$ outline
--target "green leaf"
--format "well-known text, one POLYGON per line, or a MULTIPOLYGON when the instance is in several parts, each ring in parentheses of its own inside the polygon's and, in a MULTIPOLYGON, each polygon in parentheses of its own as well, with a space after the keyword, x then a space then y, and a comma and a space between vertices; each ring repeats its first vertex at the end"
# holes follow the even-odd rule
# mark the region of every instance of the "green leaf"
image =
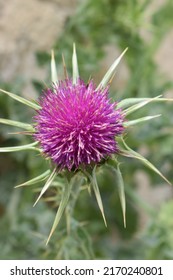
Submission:
POLYGON ((56 215, 55 218, 53 225, 48 238, 46 244, 47 245, 51 237, 59 223, 62 216, 67 205, 70 195, 72 186, 72 182, 68 183, 64 186, 64 188, 60 204, 56 215))
POLYGON ((10 147, 6 147, 0 148, 0 152, 15 152, 25 150, 35 150, 40 152, 40 149, 39 149, 35 147, 38 143, 38 141, 35 142, 30 144, 18 146, 10 147))
POLYGON ((106 73, 99 85, 98 84, 97 90, 100 89, 102 89, 106 87, 111 78, 114 74, 116 68, 120 62, 122 58, 128 49, 127 47, 123 52, 114 62, 106 73))
POLYGON ((50 170, 47 170, 47 171, 36 177, 23 183, 16 186, 14 187, 16 188, 24 186, 32 185, 40 182, 46 180, 50 173, 50 170))
POLYGON ((126 229, 126 203, 125 192, 124 183, 121 171, 120 172, 119 163, 117 166, 117 183, 119 191, 120 200, 122 209, 123 216, 124 226, 126 229))
POLYGON ((120 200, 122 210, 123 218, 124 227, 126 228, 126 203, 125 192, 124 181, 122 175, 122 174, 119 167, 120 165, 120 163, 118 163, 113 160, 109 160, 109 162, 105 165, 109 167, 112 172, 116 175, 116 181, 118 189, 120 200))
POLYGON ((161 95, 157 96, 157 97, 142 101, 139 103, 130 107, 127 109, 123 111, 127 117, 127 115, 129 115, 139 109, 152 102, 159 100, 162 95, 161 95))
POLYGON ((138 153, 134 151, 129 147, 128 146, 125 142, 123 138, 122 137, 122 141, 124 145, 127 150, 121 150, 120 153, 125 156, 128 157, 135 158, 139 160, 145 165, 152 170, 161 177, 169 184, 172 185, 171 183, 154 165, 141 155, 138 153))
POLYGON ((76 84, 79 77, 78 63, 77 59, 76 48, 75 43, 73 44, 73 48, 72 63, 73 79, 73 84, 76 84))
POLYGON ((37 204, 40 199, 50 186, 53 181, 55 178, 57 174, 56 173, 56 168, 54 168, 53 172, 51 174, 45 184, 40 193, 40 194, 37 199, 33 206, 33 207, 37 204))
POLYGON ((68 79, 68 74, 65 61, 64 55, 62 53, 62 59, 64 71, 64 78, 67 79, 68 79))
POLYGON ((19 102, 24 104, 36 110, 42 109, 41 108, 41 107, 35 103, 24 98, 15 94, 9 92, 2 89, 0 89, 0 92, 2 92, 6 94, 10 97, 18 101, 19 102))
POLYGON ((128 98, 124 99, 119 102, 118 101, 117 108, 121 108, 123 109, 136 104, 146 101, 149 101, 153 98, 128 98))
POLYGON ((9 125, 25 129, 26 130, 33 132, 35 131, 32 125, 25 123, 11 120, 7 119, 0 118, 0 123, 9 125))
POLYGON ((160 117, 161 116, 159 113, 158 115, 150 116, 148 116, 137 119, 130 121, 128 121, 124 122, 124 126, 127 127, 135 125, 139 123, 144 122, 150 120, 154 118, 160 117))
POLYGON ((54 52, 52 49, 51 56, 51 78, 53 83, 56 83, 58 80, 57 70, 56 65, 54 54, 54 52))
MULTIPOLYGON (((106 227, 107 227, 106 219, 105 218, 103 205, 99 189, 97 182, 96 176, 95 172, 96 166, 93 168, 92 175, 87 171, 86 170, 82 170, 82 171, 86 176, 89 180, 91 185, 93 188, 96 198, 98 205, 100 210, 106 227)), ((90 188, 88 188, 89 193, 91 196, 90 188)))
MULTIPOLYGON (((117 104, 117 108, 121 108, 123 109, 133 105, 138 104, 142 102, 149 101, 149 102, 153 100, 153 98, 129 98, 125 99, 121 101, 117 104)), ((154 101, 159 102, 172 102, 173 100, 173 99, 164 98, 161 98, 157 99, 154 101)))
POLYGON ((82 186, 84 181, 84 177, 76 174, 73 179, 73 185, 71 189, 72 189, 71 194, 71 199, 68 203, 67 207, 66 208, 66 223, 67 233, 70 234, 71 230, 73 215, 74 208, 76 204, 76 202, 79 196, 79 194, 81 190, 81 186, 82 186))
POLYGON ((93 169, 91 180, 92 186, 93 186, 93 190, 94 190, 97 202, 103 218, 106 228, 107 226, 106 219, 105 217, 103 205, 99 189, 97 182, 95 171, 96 169, 96 165, 93 169))

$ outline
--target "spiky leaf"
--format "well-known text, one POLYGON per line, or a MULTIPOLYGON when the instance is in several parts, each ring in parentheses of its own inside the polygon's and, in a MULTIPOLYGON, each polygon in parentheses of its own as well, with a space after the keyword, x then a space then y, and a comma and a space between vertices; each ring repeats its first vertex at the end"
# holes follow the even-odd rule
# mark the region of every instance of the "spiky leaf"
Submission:
POLYGON ((28 131, 34 132, 35 131, 32 125, 25 123, 11 120, 7 119, 0 118, 0 123, 13 126, 18 127, 24 129, 28 131))
POLYGON ((76 47, 74 42, 73 46, 73 50, 72 61, 72 68, 73 74, 72 72, 73 76, 73 84, 77 84, 76 83, 79 77, 78 63, 77 58, 76 47))
POLYGON ((130 157, 135 158, 139 160, 145 165, 156 173, 161 177, 169 184, 171 185, 171 184, 167 178, 156 168, 153 164, 144 157, 138 153, 134 151, 129 147, 128 146, 122 138, 122 141, 124 145, 127 150, 123 150, 122 149, 121 154, 127 157, 130 157))
POLYGON ((144 122, 150 120, 154 118, 160 117, 161 116, 159 113, 158 115, 150 116, 148 116, 144 117, 129 121, 124 122, 124 126, 127 127, 135 125, 139 123, 144 122))
POLYGON ((39 151, 41 150, 35 147, 38 143, 37 141, 35 142, 30 144, 18 146, 10 147, 6 147, 0 148, 0 152, 15 152, 25 150, 33 150, 41 152, 39 151))
POLYGON ((160 99, 162 95, 161 95, 157 96, 157 97, 142 101, 139 103, 128 108, 129 109, 124 110, 124 112, 126 116, 129 115, 134 112, 148 104, 152 102, 156 101, 160 99))
POLYGON ((50 173, 50 170, 47 170, 47 171, 36 177, 23 183, 16 186, 15 188, 21 187, 24 186, 32 185, 40 182, 46 180, 50 173))
POLYGON ((57 214, 56 214, 54 222, 48 238, 46 244, 47 245, 51 237, 59 223, 62 216, 67 205, 70 195, 72 186, 72 182, 66 184, 65 183, 64 188, 60 204, 58 208, 57 214))
POLYGON ((126 227, 126 201, 125 192, 124 181, 122 175, 122 174, 119 167, 120 165, 121 164, 116 162, 118 161, 115 161, 111 159, 111 160, 106 164, 115 175, 116 177, 115 183, 118 188, 119 196, 122 210, 123 218, 124 227, 126 227))
POLYGON ((123 215, 124 227, 126 227, 126 205, 125 190, 124 183, 121 171, 120 172, 119 163, 117 166, 117 185, 119 190, 119 194, 122 210, 123 215))
POLYGON ((19 102, 24 104, 36 110, 40 109, 41 107, 35 103, 24 98, 13 93, 11 93, 2 89, 0 89, 0 91, 6 94, 10 97, 18 101, 19 102))
POLYGON ((116 68, 120 62, 122 58, 128 49, 127 47, 123 52, 114 62, 106 73, 102 80, 101 81, 97 88, 98 89, 96 90, 101 89, 105 88, 114 74, 116 68))
POLYGON ((53 83, 56 83, 58 79, 57 71, 55 59, 54 55, 54 51, 52 49, 51 56, 51 78, 53 83))
POLYGON ((93 169, 91 180, 91 181, 93 188, 96 198, 97 202, 103 218, 106 228, 107 226, 106 219, 105 217, 103 205, 102 200, 100 193, 100 192, 97 182, 96 173, 95 175, 96 165, 93 169))
MULTIPOLYGON (((124 109, 129 107, 130 106, 141 103, 142 102, 148 101, 152 101, 154 99, 152 98, 126 98, 128 99, 124 99, 117 104, 117 108, 121 108, 124 109)), ((173 100, 173 99, 163 98, 159 98, 154 100, 157 102, 172 102, 173 100)))
POLYGON ((51 174, 45 184, 40 193, 40 194, 37 199, 33 206, 33 207, 37 204, 40 199, 50 186, 53 181, 55 178, 57 174, 56 173, 56 168, 54 168, 53 172, 51 174))

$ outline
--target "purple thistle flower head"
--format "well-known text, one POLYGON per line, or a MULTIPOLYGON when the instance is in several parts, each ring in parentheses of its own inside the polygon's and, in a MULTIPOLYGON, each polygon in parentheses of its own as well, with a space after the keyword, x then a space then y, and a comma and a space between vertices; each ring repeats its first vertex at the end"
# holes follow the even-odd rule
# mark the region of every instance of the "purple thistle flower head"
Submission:
POLYGON ((81 166, 85 166, 94 163, 98 163, 112 154, 118 152, 117 143, 115 137, 123 133, 124 129, 123 125, 124 117, 120 109, 116 109, 116 103, 111 103, 111 102, 108 96, 108 88, 102 89, 96 89, 92 81, 91 81, 86 85, 82 80, 78 79, 76 84, 73 84, 71 78, 54 84, 53 88, 46 89, 39 103, 41 107, 34 118, 36 122, 35 127, 36 131, 34 135, 35 138, 40 144, 44 154, 54 162, 60 170, 67 168, 69 171, 73 168, 77 169, 81 166))

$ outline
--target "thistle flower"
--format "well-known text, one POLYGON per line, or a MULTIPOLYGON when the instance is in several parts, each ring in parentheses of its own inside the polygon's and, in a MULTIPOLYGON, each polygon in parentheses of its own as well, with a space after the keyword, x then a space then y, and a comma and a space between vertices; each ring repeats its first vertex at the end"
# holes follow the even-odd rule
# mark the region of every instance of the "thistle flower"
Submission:
POLYGON ((58 82, 51 88, 45 90, 43 96, 39 102, 41 109, 37 111, 35 118, 36 123, 35 128, 36 131, 34 135, 36 140, 38 140, 45 155, 51 158, 60 170, 66 168, 70 171, 76 169, 80 166, 84 167, 92 163, 97 163, 111 155, 118 152, 117 141, 116 143, 115 137, 124 131, 123 122, 124 118, 121 109, 116 109, 116 102, 111 103, 108 97, 108 86, 104 89, 96 89, 92 81, 91 81, 86 85, 82 80, 78 79, 77 83, 73 84, 72 79, 58 82))
POLYGON ((34 205, 38 202, 43 195, 53 182, 59 187, 58 194, 61 194, 61 201, 58 206, 58 210, 50 233, 47 242, 48 242, 59 222, 70 199, 76 198, 76 192, 74 197, 70 195, 76 188, 78 193, 83 185, 86 184, 86 180, 93 189, 106 226, 106 221, 101 197, 97 181, 96 172, 101 164, 106 164, 115 176, 118 187, 123 216, 124 226, 126 226, 126 210, 125 191, 122 173, 121 174, 119 158, 123 156, 137 159, 164 179, 167 183, 171 184, 158 169, 154 165, 141 155, 129 147, 123 137, 125 129, 142 122, 150 120, 161 115, 147 116, 138 119, 128 120, 128 116, 151 102, 172 101, 172 99, 162 98, 161 95, 154 98, 129 98, 116 102, 111 101, 108 95, 110 82, 117 66, 125 53, 127 49, 115 60, 97 87, 92 80, 86 84, 80 79, 79 74, 75 44, 73 48, 72 65, 73 72, 72 78, 68 78, 64 61, 65 81, 58 81, 56 66, 53 52, 52 51, 51 70, 53 86, 44 90, 43 94, 38 102, 31 101, 12 93, 0 89, 0 91, 6 94, 10 97, 30 107, 35 110, 34 124, 30 124, 1 118, 0 123, 18 127, 24 129, 27 134, 31 134, 36 141, 27 145, 12 147, 0 148, 0 152, 12 152, 26 150, 34 150, 38 153, 43 154, 53 162, 53 171, 51 165, 49 169, 36 177, 28 181, 17 186, 18 187, 35 184, 44 180, 46 181, 34 205), (65 181, 60 181, 58 176, 60 172, 65 181))

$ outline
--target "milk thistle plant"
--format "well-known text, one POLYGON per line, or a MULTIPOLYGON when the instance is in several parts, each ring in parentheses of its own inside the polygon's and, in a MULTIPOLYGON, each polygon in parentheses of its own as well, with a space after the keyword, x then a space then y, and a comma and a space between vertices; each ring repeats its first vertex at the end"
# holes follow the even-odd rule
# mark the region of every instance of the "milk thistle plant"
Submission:
POLYGON ((0 89, 1 92, 31 108, 35 111, 31 124, 1 118, 0 123, 10 125, 24 129, 25 135, 32 135, 33 142, 26 145, 12 147, 0 148, 0 152, 17 152, 25 150, 33 150, 49 162, 49 169, 30 180, 15 187, 30 185, 46 181, 34 205, 34 207, 50 186, 56 186, 58 189, 58 197, 52 198, 57 201, 58 210, 51 230, 47 242, 47 244, 50 239, 65 211, 66 214, 67 228, 70 232, 71 217, 75 202, 81 190, 87 189, 89 193, 93 190, 105 224, 107 225, 101 196, 97 182, 97 173, 104 164, 115 176, 115 183, 118 187, 123 216, 124 226, 126 226, 126 212, 125 189, 119 161, 120 156, 135 158, 142 162, 159 175, 168 183, 171 184, 158 169, 144 157, 129 147, 125 140, 125 136, 130 127, 141 122, 148 121, 161 115, 147 116, 132 120, 128 120, 128 116, 143 107, 152 102, 170 101, 171 99, 164 98, 160 95, 154 98, 130 98, 119 101, 121 102, 114 101, 109 98, 109 88, 117 66, 125 53, 127 49, 115 60, 97 87, 91 78, 86 84, 79 75, 78 64, 75 43, 73 47, 72 64, 72 77, 69 77, 66 68, 64 59, 63 57, 64 73, 65 77, 64 80, 58 80, 56 65, 53 51, 51 61, 51 69, 52 85, 48 88, 44 89, 42 95, 37 102, 29 100, 10 92, 0 89))

